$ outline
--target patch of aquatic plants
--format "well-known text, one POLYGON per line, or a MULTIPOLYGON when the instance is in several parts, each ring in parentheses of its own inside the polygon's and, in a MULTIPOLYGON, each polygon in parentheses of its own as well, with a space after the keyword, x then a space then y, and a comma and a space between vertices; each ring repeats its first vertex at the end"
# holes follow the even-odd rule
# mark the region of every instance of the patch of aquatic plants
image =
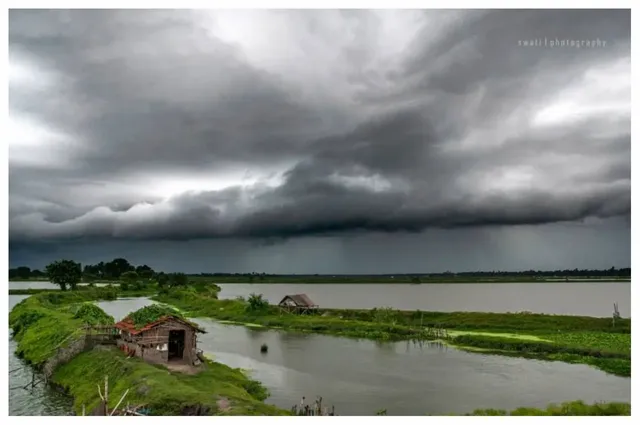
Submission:
POLYGON ((600 358, 616 358, 629 359, 631 354, 613 351, 596 349, 597 348, 574 346, 570 346, 540 341, 533 341, 489 336, 467 335, 461 335, 454 338, 453 342, 458 345, 499 350, 514 351, 521 351, 531 353, 536 353, 551 354, 555 353, 562 354, 570 354, 580 356, 600 358))
POLYGON ((508 412, 504 410, 490 409, 479 409, 466 416, 631 416, 631 408, 630 403, 604 403, 586 404, 582 401, 563 402, 561 405, 551 404, 546 409, 542 409, 527 407, 522 407, 508 412))

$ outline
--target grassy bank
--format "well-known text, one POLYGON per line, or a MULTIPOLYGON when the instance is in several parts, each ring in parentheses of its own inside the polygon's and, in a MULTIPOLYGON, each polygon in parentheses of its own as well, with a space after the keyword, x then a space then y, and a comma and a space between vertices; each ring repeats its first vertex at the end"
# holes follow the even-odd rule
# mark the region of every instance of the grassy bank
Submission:
POLYGON ((556 405, 552 404, 545 409, 532 408, 522 407, 508 412, 504 410, 490 409, 479 409, 466 416, 631 416, 631 407, 630 403, 597 403, 589 405, 581 401, 573 401, 556 405))
MULTIPOLYGON (((287 413, 262 402, 269 394, 259 382, 251 380, 239 370, 214 362, 206 362, 201 372, 195 375, 187 375, 170 371, 162 366, 152 366, 138 359, 128 359, 117 349, 100 347, 81 353, 55 369, 50 381, 73 395, 75 409, 79 413, 84 405, 88 412, 101 402, 96 386, 103 382, 106 374, 110 378, 110 408, 114 407, 121 395, 128 389, 127 402, 147 405, 153 415, 180 415, 189 414, 196 410, 209 414, 248 415, 283 414, 287 413)), ((113 319, 96 306, 86 301, 115 299, 117 293, 112 289, 96 288, 91 290, 43 293, 27 298, 13 308, 9 316, 9 323, 17 343, 17 354, 39 370, 60 350, 69 347, 83 337, 82 326, 86 324, 113 324, 113 319)))
POLYGON ((105 375, 109 376, 110 408, 114 408, 119 398, 129 389, 126 401, 134 405, 145 404, 152 415, 187 415, 198 409, 206 414, 243 415, 278 415, 287 413, 275 407, 261 402, 269 396, 267 390, 258 382, 250 379, 238 369, 234 369, 222 364, 208 361, 203 366, 203 370, 195 375, 170 372, 162 366, 148 364, 137 358, 126 358, 124 354, 114 348, 98 348, 81 354, 70 362, 58 368, 53 376, 54 382, 69 392, 74 398, 75 411, 80 412, 83 404, 89 409, 99 406, 100 400, 96 384, 103 382, 105 375))
MULTIPOLYGON (((119 297, 133 297, 150 296, 156 294, 159 290, 157 284, 150 284, 138 289, 128 288, 126 290, 117 285, 97 286, 92 286, 84 285, 80 286, 74 291, 69 290, 65 293, 92 291, 96 289, 102 289, 112 291, 119 297)), ((9 289, 9 295, 33 295, 43 293, 61 293, 60 289, 40 288, 26 288, 22 289, 9 289)))
POLYGON ((401 311, 390 309, 352 310, 323 309, 312 315, 299 316, 282 312, 279 308, 263 304, 255 306, 244 300, 218 300, 212 295, 189 289, 158 295, 154 299, 177 307, 192 317, 208 317, 231 323, 282 329, 292 331, 321 333, 342 336, 380 340, 445 340, 448 344, 470 351, 481 351, 486 354, 499 354, 590 365, 619 376, 631 376, 631 324, 630 319, 619 319, 613 328, 611 319, 587 317, 527 314, 457 312, 453 313, 410 311, 401 311))

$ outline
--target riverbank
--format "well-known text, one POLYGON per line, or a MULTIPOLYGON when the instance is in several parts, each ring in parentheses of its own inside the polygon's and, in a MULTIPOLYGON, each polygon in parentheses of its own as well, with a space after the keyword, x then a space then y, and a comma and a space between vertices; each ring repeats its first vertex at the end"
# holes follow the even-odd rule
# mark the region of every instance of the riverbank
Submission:
POLYGON ((402 311, 390 309, 352 310, 321 309, 312 315, 296 315, 284 312, 277 307, 264 304, 255 309, 246 300, 218 300, 214 296, 189 290, 180 290, 153 297, 156 301, 172 305, 191 317, 209 317, 225 323, 301 332, 308 332, 385 341, 404 340, 437 340, 466 351, 481 351, 485 354, 495 354, 590 365, 617 376, 631 376, 631 319, 618 319, 614 328, 611 319, 573 316, 562 316, 524 313, 482 313, 462 312, 452 313, 409 311, 402 311))
MULTIPOLYGON (((79 286, 75 291, 61 291, 60 289, 42 288, 9 289, 9 295, 34 295, 44 293, 60 293, 91 294, 97 288, 114 294, 114 297, 138 297, 155 295, 159 289, 157 284, 150 284, 140 289, 124 289, 117 285, 105 285, 107 286, 94 287, 86 285, 79 286)), ((90 299, 92 295, 88 295, 89 299, 90 299)))
POLYGON ((479 409, 465 416, 631 416, 631 407, 630 403, 597 403, 589 405, 581 401, 564 402, 560 405, 550 405, 545 409, 540 409, 528 407, 522 407, 508 412, 504 410, 490 409, 479 409))
POLYGON ((17 346, 16 353, 48 378, 50 382, 74 397, 74 409, 79 415, 83 407, 89 411, 98 406, 101 400, 96 386, 103 382, 105 376, 109 376, 109 407, 113 409, 122 395, 128 388, 127 401, 133 404, 143 404, 155 415, 186 415, 197 411, 203 414, 244 415, 264 415, 287 414, 287 412, 262 402, 269 396, 267 390, 258 382, 250 379, 241 371, 216 362, 206 361, 198 374, 189 375, 171 371, 161 365, 150 365, 136 358, 127 359, 123 353, 112 347, 97 346, 89 351, 84 351, 84 334, 81 327, 86 324, 113 324, 113 319, 92 303, 82 303, 86 301, 113 299, 113 290, 98 288, 92 290, 37 294, 24 300, 14 307, 10 313, 9 320, 17 346))

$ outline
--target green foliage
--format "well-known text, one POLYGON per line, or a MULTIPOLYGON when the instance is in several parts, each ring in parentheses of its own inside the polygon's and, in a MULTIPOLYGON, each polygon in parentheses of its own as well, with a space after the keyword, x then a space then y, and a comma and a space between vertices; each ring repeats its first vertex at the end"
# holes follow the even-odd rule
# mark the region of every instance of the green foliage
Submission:
POLYGON ((149 407, 152 415, 180 415, 191 408, 198 407, 208 409, 210 414, 243 415, 277 415, 286 413, 278 408, 261 403, 268 395, 267 390, 259 383, 248 378, 238 369, 233 369, 225 365, 208 361, 203 366, 203 371, 195 375, 168 372, 164 367, 146 363, 137 358, 127 359, 119 350, 95 350, 81 354, 68 363, 57 369, 53 377, 54 382, 67 389, 74 398, 75 409, 80 412, 84 404, 89 411, 97 406, 100 401, 96 387, 104 382, 104 375, 109 376, 109 407, 113 409, 123 393, 130 388, 126 401, 132 404, 144 404, 149 407), (217 402, 220 398, 228 400, 230 407, 229 411, 220 411, 217 402))
POLYGON ((73 318, 79 320, 83 323, 90 325, 109 325, 115 323, 113 317, 107 314, 100 308, 96 305, 90 302, 86 302, 84 303, 72 306, 73 318))
POLYGON ((188 277, 183 273, 172 273, 168 275, 168 282, 169 286, 173 288, 180 287, 185 287, 189 284, 188 277))
POLYGON ((127 318, 132 320, 135 327, 140 328, 150 323, 152 323, 164 317, 170 316, 185 320, 184 316, 177 310, 165 305, 157 304, 152 304, 129 314, 127 318))
POLYGON ((70 260, 58 260, 46 266, 46 272, 51 282, 58 285, 64 292, 69 285, 73 291, 75 290, 82 277, 82 271, 81 264, 70 260))
POLYGON ((540 353, 544 354, 559 353, 572 354, 580 356, 603 358, 630 358, 630 354, 618 352, 611 350, 602 350, 589 347, 569 346, 539 341, 531 341, 519 339, 497 337, 482 335, 461 335, 454 338, 454 342, 460 345, 491 349, 511 351, 520 351, 530 353, 540 353))
POLYGON ((63 310, 60 305, 56 306, 45 299, 44 294, 39 294, 28 298, 16 305, 9 314, 9 326, 13 329, 14 339, 18 342, 17 354, 29 362, 37 365, 43 363, 54 353, 56 348, 67 345, 80 336, 81 322, 73 318, 72 314, 63 310))
POLYGON ((132 282, 136 281, 139 277, 137 272, 133 271, 127 271, 120 276, 120 279, 125 281, 132 282))
POLYGON ((253 313, 260 312, 264 312, 268 310, 270 306, 267 300, 263 298, 262 294, 255 294, 253 293, 249 295, 247 302, 246 310, 253 313))
POLYGON ((479 409, 474 411, 470 416, 631 416, 631 407, 629 403, 599 403, 588 405, 581 401, 573 401, 557 405, 551 404, 545 409, 530 408, 522 407, 514 410, 508 413, 504 410, 486 409, 479 409))

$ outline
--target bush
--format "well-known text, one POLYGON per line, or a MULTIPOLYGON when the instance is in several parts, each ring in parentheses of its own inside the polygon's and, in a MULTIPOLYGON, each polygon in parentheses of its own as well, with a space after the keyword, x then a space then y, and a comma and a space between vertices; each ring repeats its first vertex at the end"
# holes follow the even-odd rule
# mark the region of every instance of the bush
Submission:
POLYGON ((247 302, 248 302, 246 309, 249 312, 263 312, 268 310, 270 305, 267 300, 263 298, 262 294, 256 294, 252 293, 248 298, 247 302))

